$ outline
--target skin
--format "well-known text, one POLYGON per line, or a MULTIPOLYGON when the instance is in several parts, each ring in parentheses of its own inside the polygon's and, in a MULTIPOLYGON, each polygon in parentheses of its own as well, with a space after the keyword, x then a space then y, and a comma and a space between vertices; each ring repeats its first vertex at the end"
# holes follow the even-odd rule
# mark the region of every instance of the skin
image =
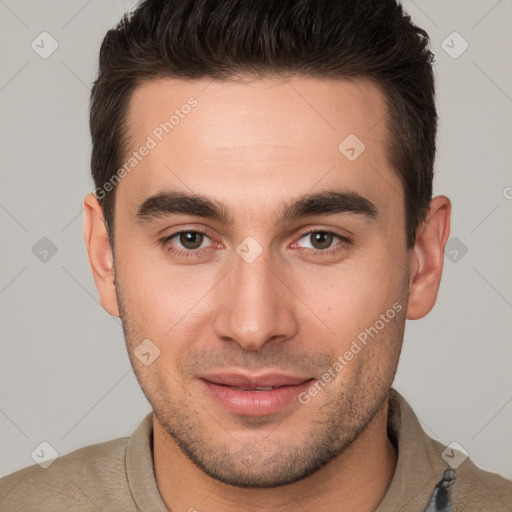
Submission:
POLYGON ((442 271, 444 248, 449 235, 450 202, 444 195, 434 198, 412 249, 406 247, 405 218, 401 182, 388 162, 385 145, 387 134, 385 98, 378 87, 366 80, 296 78, 245 79, 232 81, 161 79, 140 85, 130 100, 128 123, 128 153, 140 147, 155 128, 193 95, 199 104, 117 185, 115 215, 115 260, 109 242, 100 205, 92 193, 85 198, 85 240, 103 308, 122 319, 128 351, 139 382, 154 411, 154 460, 158 486, 170 510, 297 510, 298 502, 305 510, 340 511, 373 511, 383 498, 393 476, 398 453, 386 435, 387 398, 398 363, 406 320, 424 317, 435 304, 442 271), (295 401, 276 413, 255 418, 231 413, 206 394, 198 377, 209 371, 238 368, 250 371, 272 370, 318 380, 361 333, 396 304, 402 308, 307 405, 295 401), (358 213, 319 214, 284 222, 276 222, 283 207, 304 194, 334 189, 358 193, 376 206, 377 215, 372 218, 358 213), (222 203, 234 222, 230 225, 197 215, 173 214, 145 220, 136 218, 139 206, 150 196, 172 190, 202 194, 222 203), (151 365, 145 367, 133 354, 138 345, 148 337, 161 352, 151 365), (364 153, 351 162, 337 148, 350 133, 365 143, 364 153), (263 252, 249 264, 235 250, 248 235, 256 239, 263 252), (181 230, 206 230, 198 250, 178 236, 162 244, 161 240, 181 230), (349 238, 349 244, 336 237, 320 249, 309 229, 349 238), (178 254, 176 250, 196 252, 195 258, 178 254))

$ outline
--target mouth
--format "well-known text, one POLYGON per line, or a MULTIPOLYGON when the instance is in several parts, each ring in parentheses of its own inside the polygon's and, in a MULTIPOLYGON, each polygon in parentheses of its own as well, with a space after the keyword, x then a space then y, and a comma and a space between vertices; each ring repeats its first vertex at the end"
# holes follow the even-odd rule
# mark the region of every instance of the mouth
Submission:
POLYGON ((204 376, 199 379, 208 395, 225 410, 234 414, 249 416, 263 416, 277 413, 297 402, 298 395, 309 387, 314 380, 313 378, 271 373, 253 375, 237 372, 213 374, 204 376))
POLYGON ((268 391, 279 388, 284 386, 266 387, 246 388, 234 386, 225 386, 233 389, 245 391, 254 391, 259 392, 264 391, 268 391))

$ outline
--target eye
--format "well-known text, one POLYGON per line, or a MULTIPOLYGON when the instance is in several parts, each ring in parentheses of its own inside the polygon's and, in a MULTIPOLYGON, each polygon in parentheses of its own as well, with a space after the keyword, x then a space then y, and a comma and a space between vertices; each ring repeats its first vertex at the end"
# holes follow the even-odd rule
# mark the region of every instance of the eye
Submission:
POLYGON ((303 234, 298 242, 293 245, 312 250, 314 254, 329 254, 341 249, 346 245, 350 244, 350 240, 347 238, 330 231, 324 230, 312 230, 303 234))
POLYGON ((205 233, 198 231, 183 231, 173 236, 170 240, 176 238, 183 248, 190 250, 200 249, 203 243, 207 237, 205 233))
MULTIPOLYGON (((164 238, 160 241, 166 251, 180 257, 199 257, 212 244, 212 239, 204 231, 198 230, 183 230, 172 234, 164 238)), ((305 249, 309 254, 318 255, 331 255, 346 248, 352 243, 349 239, 343 236, 327 230, 311 230, 301 236, 298 242, 296 242, 291 246, 305 249)))
POLYGON ((306 234, 301 237, 311 241, 312 248, 321 250, 330 248, 334 238, 336 236, 334 233, 325 231, 318 231, 312 232, 306 234))
POLYGON ((195 256, 202 252, 201 250, 208 246, 211 241, 210 237, 204 232, 200 230, 184 230, 175 233, 161 240, 162 244, 168 252, 173 253, 179 256, 195 256))

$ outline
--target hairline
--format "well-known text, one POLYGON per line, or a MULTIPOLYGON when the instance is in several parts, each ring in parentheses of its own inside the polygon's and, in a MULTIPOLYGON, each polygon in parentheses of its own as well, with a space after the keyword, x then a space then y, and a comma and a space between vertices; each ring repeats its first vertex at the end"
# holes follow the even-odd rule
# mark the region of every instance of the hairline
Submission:
MULTIPOLYGON (((407 196, 403 174, 397 168, 394 162, 394 157, 399 143, 398 136, 392 133, 393 118, 391 112, 395 102, 395 98, 384 85, 384 80, 380 80, 369 73, 332 73, 292 71, 288 72, 274 69, 263 70, 255 72, 241 69, 227 75, 218 77, 205 74, 192 77, 174 73, 155 72, 152 76, 136 76, 125 91, 126 96, 123 100, 120 111, 121 120, 117 135, 118 139, 119 157, 114 169, 118 169, 129 153, 128 147, 133 135, 129 129, 129 122, 133 97, 136 91, 149 82, 164 82, 170 80, 177 80, 188 81, 201 80, 209 77, 214 81, 232 83, 243 83, 247 84, 259 79, 281 79, 284 83, 291 78, 307 78, 323 80, 336 79, 349 81, 355 83, 355 79, 359 79, 364 83, 369 83, 376 87, 383 97, 385 112, 383 119, 385 123, 383 143, 386 156, 389 166, 398 177, 401 189, 405 220, 404 224, 407 247, 410 247, 408 219, 408 211, 407 196)), ((110 205, 110 222, 105 222, 111 246, 114 252, 115 214, 117 186, 110 193, 109 201, 110 205)))

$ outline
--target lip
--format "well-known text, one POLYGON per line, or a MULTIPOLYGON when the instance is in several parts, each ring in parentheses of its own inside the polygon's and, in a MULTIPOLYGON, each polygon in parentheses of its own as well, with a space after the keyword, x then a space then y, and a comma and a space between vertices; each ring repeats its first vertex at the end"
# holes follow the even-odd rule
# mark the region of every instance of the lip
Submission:
POLYGON ((277 413, 292 403, 301 392, 308 388, 314 379, 310 378, 274 373, 251 374, 240 372, 222 372, 203 376, 199 379, 208 394, 231 413, 248 416, 263 416, 277 413), (275 389, 257 391, 256 388, 268 388, 272 387, 275 389))

